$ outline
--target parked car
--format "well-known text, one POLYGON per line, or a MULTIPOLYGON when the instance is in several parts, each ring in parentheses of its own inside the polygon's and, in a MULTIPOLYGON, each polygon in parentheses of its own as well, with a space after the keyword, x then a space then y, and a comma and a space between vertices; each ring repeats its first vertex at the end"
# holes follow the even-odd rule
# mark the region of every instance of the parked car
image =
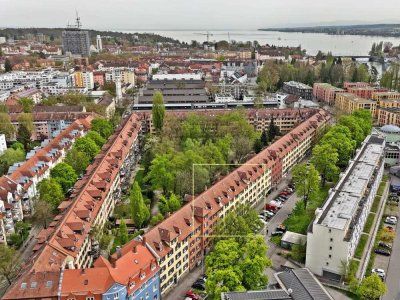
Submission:
POLYGON ((279 210, 278 205, 277 207, 276 203, 269 203, 265 205, 265 209, 271 211, 275 213, 279 210))
POLYGON ((199 283, 200 282, 195 282, 192 286, 192 288, 203 291, 205 290, 205 284, 199 283))
POLYGON ((268 210, 263 210, 261 213, 269 219, 270 218, 272 218, 275 214, 272 212, 268 210))
POLYGON ((275 230, 277 231, 273 231, 271 234, 271 236, 281 236, 285 233, 284 232, 280 230, 275 230))
POLYGON ((397 223, 397 217, 393 216, 388 216, 387 218, 386 216, 384 223, 392 225, 396 225, 397 223))
POLYGON ((391 255, 391 251, 387 249, 382 248, 378 248, 374 251, 377 255, 378 254, 386 256, 390 256, 391 255))
POLYGON ((383 269, 375 268, 373 269, 372 269, 371 273, 374 274, 374 273, 376 274, 380 277, 382 281, 385 279, 385 275, 386 275, 384 270, 383 269))
POLYGON ((281 231, 286 232, 287 230, 286 226, 284 224, 280 224, 276 227, 276 231, 281 231))
POLYGON ((260 222, 264 224, 265 225, 269 223, 264 219, 262 218, 259 218, 260 222))
POLYGON ((381 241, 378 243, 378 245, 379 247, 391 250, 392 248, 392 246, 388 244, 381 241))
POLYGON ((185 294, 185 296, 191 299, 196 300, 200 299, 200 295, 196 294, 192 291, 187 291, 185 294))

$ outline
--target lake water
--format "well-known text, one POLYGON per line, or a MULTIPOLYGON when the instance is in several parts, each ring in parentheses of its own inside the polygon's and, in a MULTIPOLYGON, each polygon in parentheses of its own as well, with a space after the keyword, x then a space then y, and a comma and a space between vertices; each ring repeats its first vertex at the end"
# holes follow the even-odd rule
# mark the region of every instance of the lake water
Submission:
MULTIPOLYGON (((373 43, 382 41, 387 42, 392 42, 395 46, 400 45, 400 38, 345 35, 332 35, 313 33, 293 33, 277 32, 238 30, 227 31, 217 30, 215 31, 209 31, 212 36, 210 36, 210 41, 228 40, 243 41, 243 42, 256 40, 261 44, 267 44, 281 46, 301 46, 306 49, 308 54, 315 55, 320 50, 324 52, 330 51, 335 55, 355 55, 367 55, 370 50, 373 43)), ((169 37, 190 43, 193 40, 200 42, 206 41, 206 31, 198 30, 170 30, 166 31, 152 30, 126 30, 123 32, 142 32, 153 33, 169 37)))

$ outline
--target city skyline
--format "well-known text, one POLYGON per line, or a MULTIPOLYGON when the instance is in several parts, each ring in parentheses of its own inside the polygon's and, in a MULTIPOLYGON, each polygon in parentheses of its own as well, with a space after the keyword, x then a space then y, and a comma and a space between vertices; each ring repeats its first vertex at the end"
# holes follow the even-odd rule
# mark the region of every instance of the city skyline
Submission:
POLYGON ((208 0, 202 1, 194 0, 189 3, 183 0, 172 0, 161 10, 154 10, 162 5, 161 0, 150 0, 145 2, 121 0, 110 2, 96 2, 90 0, 83 3, 76 0, 72 0, 67 3, 58 3, 48 0, 40 0, 41 6, 36 2, 21 0, 12 2, 8 0, 0 0, 0 4, 6 13, 1 17, 0 27, 63 27, 68 23, 74 23, 76 9, 83 20, 83 27, 102 30, 182 30, 205 29, 211 30, 242 29, 255 29, 269 27, 331 25, 339 25, 377 23, 393 23, 400 22, 396 13, 400 7, 400 3, 395 0, 387 0, 385 7, 392 7, 386 10, 381 10, 381 2, 377 0, 370 0, 362 6, 352 1, 339 0, 335 1, 314 2, 310 0, 299 1, 289 0, 278 2, 259 0, 253 0, 249 2, 236 1, 233 5, 231 1, 223 0, 214 1, 208 0), (29 12, 29 16, 36 16, 27 18, 26 12, 29 12), (307 14, 303 13, 306 8, 307 14))

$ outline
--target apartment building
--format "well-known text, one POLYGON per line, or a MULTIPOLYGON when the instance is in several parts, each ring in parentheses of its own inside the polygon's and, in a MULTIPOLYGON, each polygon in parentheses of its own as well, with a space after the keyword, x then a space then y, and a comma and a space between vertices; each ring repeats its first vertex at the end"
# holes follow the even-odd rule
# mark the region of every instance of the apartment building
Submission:
POLYGON ((37 185, 44 179, 49 178, 51 169, 63 160, 67 152, 72 146, 75 140, 84 135, 90 129, 92 117, 86 117, 88 118, 76 120, 56 137, 52 140, 48 142, 44 142, 42 147, 37 150, 33 150, 27 155, 27 159, 23 162, 17 163, 11 166, 7 175, 0 177, 0 214, 3 214, 4 231, 0 235, 4 235, 3 241, 5 241, 5 236, 14 233, 16 222, 20 221, 25 217, 30 215, 32 210, 33 205, 32 201, 37 194, 37 185))
MULTIPOLYGON (((274 120, 274 124, 278 126, 282 134, 288 133, 290 131, 296 126, 309 118, 314 114, 319 113, 317 109, 302 108, 300 109, 248 109, 244 111, 245 116, 250 124, 259 132, 261 132, 268 129, 272 119, 274 120)), ((198 114, 213 117, 217 114, 223 114, 232 111, 228 110, 210 109, 208 110, 195 112, 198 114)), ((146 126, 152 133, 155 130, 153 125, 151 113, 144 112, 140 113, 145 121, 146 126)), ((167 111, 166 114, 169 115, 184 119, 188 114, 193 113, 190 111, 167 111)))
POLYGON ((389 108, 379 108, 377 112, 377 121, 379 126, 383 126, 389 124, 399 126, 400 124, 400 107, 393 107, 389 108))
MULTIPOLYGON (((142 130, 141 120, 138 115, 134 114, 127 118, 103 147, 101 153, 97 155, 92 164, 87 168, 85 176, 75 184, 73 193, 58 206, 59 212, 47 229, 43 229, 36 237, 37 243, 34 248, 34 252, 28 263, 23 266, 17 280, 10 287, 2 299, 59 299, 59 287, 67 269, 78 269, 83 272, 92 265, 98 244, 90 238, 90 229, 95 226, 102 228, 113 210, 116 203, 120 198, 121 189, 129 184, 130 173, 138 157, 139 144, 142 130)), ((97 280, 102 280, 102 276, 97 276, 97 280)), ((157 271, 152 267, 152 272, 157 271)), ((123 272, 117 269, 117 273, 123 272)), ((85 286, 84 282, 79 286, 85 286)), ((72 273, 70 278, 75 276, 72 273)))
POLYGON ((372 86, 359 87, 355 86, 357 87, 351 87, 347 88, 347 90, 348 92, 356 95, 361 98, 371 99, 373 93, 387 92, 389 90, 385 88, 371 87, 372 86))
POLYGON ((29 89, 24 89, 24 90, 11 95, 10 98, 18 101, 18 100, 22 98, 26 98, 30 99, 35 103, 33 104, 37 104, 41 103, 42 99, 42 95, 41 91, 35 88, 27 88, 29 89))
POLYGON ((347 91, 349 91, 349 89, 356 88, 366 88, 370 87, 370 84, 365 82, 344 82, 343 84, 343 88, 347 91))
POLYGON ((305 84, 298 82, 292 81, 288 81, 290 82, 284 82, 283 87, 284 88, 282 88, 285 93, 292 94, 300 97, 304 99, 311 100, 313 95, 313 88, 305 84))
MULTIPOLYGON (((306 267, 316 274, 322 276, 338 280, 342 275, 342 262, 349 263, 353 257, 363 229, 382 177, 384 166, 384 154, 385 142, 384 138, 373 135, 366 138, 355 157, 350 163, 346 171, 341 174, 338 182, 335 187, 330 190, 328 198, 323 207, 316 210, 315 218, 307 233, 306 267)), ((363 268, 360 278, 364 276, 365 268, 363 268)), ((365 260, 368 261, 369 254, 365 260)))
POLYGON ((93 90, 94 88, 94 77, 93 72, 83 71, 75 71, 72 75, 73 82, 73 86, 79 88, 85 88, 89 90, 93 90))
POLYGON ((165 294, 187 273, 198 265, 202 260, 205 254, 210 250, 213 232, 215 227, 222 218, 240 204, 246 204, 255 205, 264 199, 267 193, 281 180, 282 176, 304 157, 305 153, 311 149, 313 143, 321 128, 326 125, 330 118, 328 113, 321 110, 306 120, 284 136, 201 194, 195 197, 179 210, 144 234, 147 244, 153 249, 160 267, 160 277, 161 293, 165 294))
POLYGON ((350 114, 355 110, 361 109, 368 110, 370 111, 372 116, 376 115, 377 104, 375 101, 359 97, 354 94, 348 93, 339 93, 336 98, 335 107, 349 114, 350 114))
POLYGON ((400 93, 398 92, 374 92, 376 93, 372 93, 371 98, 377 102, 378 102, 378 104, 383 100, 400 100, 400 93))
POLYGON ((343 89, 341 89, 333 86, 327 83, 314 83, 313 90, 313 95, 317 100, 322 101, 329 105, 335 105, 336 98, 339 93, 343 93, 346 91, 343 89))

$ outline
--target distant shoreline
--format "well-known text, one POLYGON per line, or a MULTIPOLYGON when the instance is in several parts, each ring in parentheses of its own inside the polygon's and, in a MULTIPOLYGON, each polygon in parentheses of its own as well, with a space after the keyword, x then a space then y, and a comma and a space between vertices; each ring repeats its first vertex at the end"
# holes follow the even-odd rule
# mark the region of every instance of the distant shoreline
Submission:
POLYGON ((369 25, 356 25, 334 26, 322 26, 302 27, 280 28, 266 28, 256 29, 259 31, 270 31, 292 33, 318 33, 332 35, 353 35, 366 36, 389 37, 393 37, 397 38, 400 37, 400 24, 373 24, 369 25))

